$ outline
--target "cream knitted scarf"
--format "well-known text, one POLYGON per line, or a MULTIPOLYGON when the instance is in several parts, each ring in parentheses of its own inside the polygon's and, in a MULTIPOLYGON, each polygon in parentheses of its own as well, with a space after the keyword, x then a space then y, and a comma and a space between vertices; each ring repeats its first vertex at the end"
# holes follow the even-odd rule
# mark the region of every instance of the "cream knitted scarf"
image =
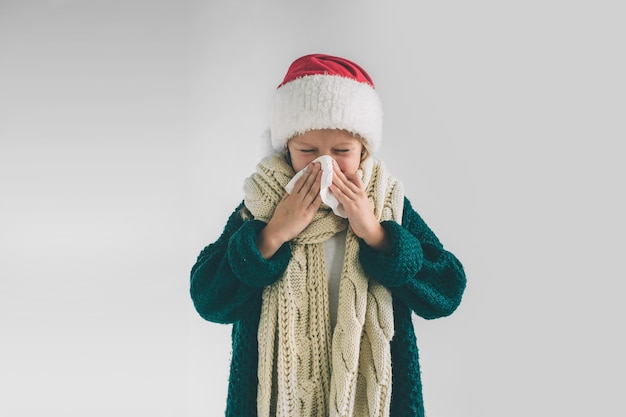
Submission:
MULTIPOLYGON (((259 348, 257 409, 259 417, 343 417, 388 416, 391 397, 391 362, 390 343, 394 330, 391 294, 387 289, 365 275, 358 260, 359 241, 348 226, 347 221, 337 216, 326 206, 321 206, 311 223, 291 244, 292 257, 282 279, 264 289, 258 335, 259 348), (327 276, 322 242, 348 227, 345 253, 340 286, 337 323, 331 341, 327 276)), ((284 187, 295 173, 281 154, 275 154, 264 159, 259 163, 255 174, 244 181, 245 204, 255 218, 267 222, 271 219, 276 206, 285 193, 284 187)), ((369 158, 361 164, 360 174, 377 219, 401 222, 404 195, 401 183, 389 175, 382 162, 369 158)))

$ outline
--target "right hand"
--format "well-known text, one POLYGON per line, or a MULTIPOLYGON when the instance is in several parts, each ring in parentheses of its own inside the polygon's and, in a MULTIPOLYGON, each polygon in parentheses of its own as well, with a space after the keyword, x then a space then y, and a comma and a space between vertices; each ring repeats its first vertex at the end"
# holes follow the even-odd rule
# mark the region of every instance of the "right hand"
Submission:
POLYGON ((257 245, 263 257, 268 259, 285 243, 295 238, 309 225, 322 203, 320 194, 321 180, 321 164, 315 161, 296 183, 291 194, 286 193, 278 204, 270 221, 260 233, 257 239, 257 245))

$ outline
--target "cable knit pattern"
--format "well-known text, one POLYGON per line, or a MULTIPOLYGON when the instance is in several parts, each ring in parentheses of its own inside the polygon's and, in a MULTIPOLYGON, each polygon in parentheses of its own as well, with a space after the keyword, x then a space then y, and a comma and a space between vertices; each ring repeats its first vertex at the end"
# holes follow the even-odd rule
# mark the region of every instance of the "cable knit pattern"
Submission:
MULTIPOLYGON (((389 234, 392 251, 386 254, 374 250, 360 241, 359 259, 365 274, 388 288, 393 298, 394 335, 390 345, 392 360, 392 375, 390 417, 424 417, 424 409, 417 343, 411 317, 413 312, 422 317, 432 319, 449 315, 459 306, 465 286, 465 274, 459 260, 444 248, 424 221, 413 209, 409 201, 405 199, 401 226, 392 220, 381 222, 389 234)), ((230 417, 257 417, 258 361, 258 335, 263 290, 260 283, 270 285, 280 279, 291 257, 291 249, 287 243, 269 260, 264 260, 255 245, 255 237, 265 224, 259 220, 247 220, 241 216, 242 203, 230 216, 221 236, 201 251, 191 271, 190 294, 197 312, 205 319, 220 323, 233 323, 231 368, 225 416, 230 417)))
MULTIPOLYGON (((309 225, 291 244, 292 258, 282 279, 265 289, 259 327, 259 373, 258 412, 260 416, 388 416, 391 388, 391 361, 390 342, 393 336, 393 309, 391 292, 377 282, 368 279, 359 262, 359 239, 348 229, 340 289, 337 322, 331 344, 326 270, 322 242, 347 227, 346 221, 322 207, 309 225)), ((283 195, 276 192, 288 182, 294 171, 279 154, 264 159, 257 167, 257 172, 245 181, 246 205, 256 219, 269 219, 283 195)), ((360 173, 376 215, 381 220, 401 221, 404 197, 401 185, 387 173, 382 163, 371 158, 363 162, 360 173)))

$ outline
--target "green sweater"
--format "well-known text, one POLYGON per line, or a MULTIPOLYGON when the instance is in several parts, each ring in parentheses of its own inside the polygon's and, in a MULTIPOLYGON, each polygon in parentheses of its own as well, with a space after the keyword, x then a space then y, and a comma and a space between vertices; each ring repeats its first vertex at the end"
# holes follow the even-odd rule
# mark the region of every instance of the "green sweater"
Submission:
MULTIPOLYGON (((366 274, 391 290, 393 298, 395 333, 391 342, 392 364, 392 380, 391 417, 423 417, 424 412, 417 343, 411 316, 413 312, 426 319, 433 319, 449 315, 459 306, 466 284, 465 273, 459 260, 451 253, 445 250, 437 238, 405 198, 402 225, 387 220, 381 223, 390 236, 391 250, 387 253, 378 252, 361 241, 359 259, 366 274)), ((257 220, 244 220, 241 215, 242 204, 231 215, 220 238, 203 249, 191 271, 190 293, 197 312, 206 320, 218 323, 232 323, 232 353, 226 414, 230 417, 253 417, 257 415, 257 373, 258 351, 257 333, 261 309, 262 289, 280 279, 290 259, 290 245, 286 242, 270 260, 263 259, 256 246, 256 235, 266 224, 257 220)))

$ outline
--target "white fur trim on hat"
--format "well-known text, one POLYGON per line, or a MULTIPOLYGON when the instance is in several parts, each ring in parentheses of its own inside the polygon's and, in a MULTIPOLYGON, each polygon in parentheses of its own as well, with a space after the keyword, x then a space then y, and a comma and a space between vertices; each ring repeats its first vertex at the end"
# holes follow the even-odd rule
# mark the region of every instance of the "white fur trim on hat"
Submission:
POLYGON ((382 124, 383 114, 381 101, 377 93, 370 85, 345 77, 330 75, 316 74, 298 78, 283 85, 276 91, 270 119, 271 141, 273 149, 277 151, 284 150, 289 139, 299 134, 318 129, 342 129, 358 135, 365 139, 373 150, 379 149, 382 137, 382 124))

